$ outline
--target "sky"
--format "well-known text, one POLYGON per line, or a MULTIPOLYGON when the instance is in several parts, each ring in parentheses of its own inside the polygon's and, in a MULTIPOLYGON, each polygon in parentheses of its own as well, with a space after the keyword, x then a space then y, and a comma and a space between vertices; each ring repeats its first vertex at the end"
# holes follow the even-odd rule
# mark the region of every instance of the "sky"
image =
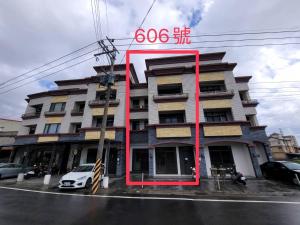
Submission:
MULTIPOLYGON (((52 69, 48 69, 63 61, 56 62, 20 77, 16 80, 9 80, 73 51, 94 42, 99 38, 107 36, 112 38, 127 37, 132 37, 135 31, 140 25, 153 0, 138 1, 134 0, 99 0, 101 31, 96 35, 94 26, 92 9, 90 0, 45 0, 41 1, 33 0, 11 1, 0 1, 0 72, 1 76, 0 85, 0 117, 15 119, 19 119, 26 107, 25 95, 57 88, 53 80, 72 79, 96 75, 92 66, 107 63, 106 59, 101 57, 99 61, 92 59, 63 71, 53 74, 56 71, 93 56, 93 53, 85 54, 97 48, 95 44, 76 54, 65 58, 69 62, 52 69), (87 54, 72 61, 72 57, 87 54), (44 73, 36 74, 48 68, 44 73)), ((300 109, 299 105, 300 97, 300 79, 299 75, 300 67, 300 45, 295 44, 278 46, 263 45, 270 43, 298 43, 299 33, 278 33, 272 34, 229 36, 205 36, 193 38, 191 45, 185 47, 200 47, 200 53, 220 51, 226 51, 225 62, 238 63, 233 73, 237 76, 244 75, 253 75, 249 85, 251 89, 250 95, 254 99, 258 99, 260 103, 257 108, 259 124, 268 126, 266 133, 279 132, 280 127, 285 134, 294 134, 300 142, 300 109), (283 38, 281 39, 236 41, 241 39, 266 38, 283 38), (250 45, 259 44, 263 46, 235 47, 225 47, 235 45, 250 45), (192 42, 215 41, 234 40, 229 42, 199 43, 192 42)), ((153 28, 158 29, 166 28, 171 30, 175 27, 190 27, 192 35, 256 32, 291 30, 300 29, 300 18, 298 10, 300 6, 300 2, 296 0, 285 1, 277 0, 270 1, 252 0, 250 5, 248 1, 232 0, 176 0, 172 1, 162 0, 157 0, 153 6, 143 25, 145 29, 153 28)), ((144 81, 144 60, 149 56, 133 59, 140 80, 144 81)), ((160 44, 153 46, 138 46, 132 45, 130 49, 151 48, 166 48, 160 44)), ((131 40, 115 40, 116 45, 129 44, 131 40)), ((117 58, 117 63, 121 62, 125 51, 121 51, 117 58)), ((118 50, 125 50, 128 46, 118 46, 118 50)))

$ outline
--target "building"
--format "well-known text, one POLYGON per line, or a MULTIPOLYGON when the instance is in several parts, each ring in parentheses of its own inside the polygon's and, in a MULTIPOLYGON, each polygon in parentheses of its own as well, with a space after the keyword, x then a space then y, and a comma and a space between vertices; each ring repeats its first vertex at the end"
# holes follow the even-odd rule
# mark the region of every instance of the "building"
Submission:
MULTIPOLYGON (((131 83, 130 92, 130 121, 131 127, 130 142, 130 170, 132 174, 146 173, 150 178, 172 177, 176 179, 190 177, 192 168, 195 164, 195 90, 195 56, 186 55, 182 56, 147 59, 145 63, 147 68, 145 74, 147 83, 139 82, 134 66, 130 64, 130 79, 131 83)), ((59 89, 45 92, 28 95, 28 105, 23 116, 22 128, 17 136, 15 144, 16 148, 15 161, 27 164, 38 163, 51 163, 59 167, 60 171, 66 171, 81 163, 95 162, 97 145, 103 113, 105 87, 99 86, 99 76, 104 75, 103 71, 108 70, 109 66, 95 66, 96 76, 80 79, 55 81, 59 89)), ((260 126, 257 121, 255 107, 259 102, 250 99, 248 83, 251 77, 247 76, 234 77, 233 73, 236 63, 221 62, 226 52, 202 54, 200 58, 200 148, 201 158, 199 158, 201 177, 211 176, 210 167, 231 167, 234 163, 238 170, 247 176, 260 177, 261 173, 259 165, 266 161, 270 160, 270 152, 264 126, 260 126)), ((111 176, 121 176, 125 174, 125 64, 115 66, 116 76, 116 81, 112 91, 108 116, 104 157, 107 173, 111 176)))
POLYGON ((274 160, 284 160, 289 158, 293 158, 293 156, 300 156, 299 147, 295 136, 291 135, 285 135, 278 133, 274 133, 269 136, 269 141, 272 154, 274 160))
POLYGON ((21 127, 21 121, 8 119, 2 118, 0 118, 0 163, 3 162, 7 162, 10 160, 11 154, 13 150, 13 145, 15 141, 15 136, 17 136, 18 131, 21 127))

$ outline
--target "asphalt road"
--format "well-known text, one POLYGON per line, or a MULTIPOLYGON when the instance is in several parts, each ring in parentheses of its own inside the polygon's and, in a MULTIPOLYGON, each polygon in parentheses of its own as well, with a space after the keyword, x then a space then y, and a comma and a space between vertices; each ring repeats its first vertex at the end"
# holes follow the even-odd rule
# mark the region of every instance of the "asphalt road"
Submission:
POLYGON ((285 224, 294 225, 299 225, 300 217, 300 204, 240 202, 222 202, 177 200, 147 199, 99 198, 80 196, 56 195, 44 193, 37 193, 0 189, 0 225, 60 225, 103 225, 107 224, 128 225, 132 225, 136 224, 143 225, 184 225, 188 224, 207 225, 246 225, 250 224, 267 225, 281 225, 285 224))

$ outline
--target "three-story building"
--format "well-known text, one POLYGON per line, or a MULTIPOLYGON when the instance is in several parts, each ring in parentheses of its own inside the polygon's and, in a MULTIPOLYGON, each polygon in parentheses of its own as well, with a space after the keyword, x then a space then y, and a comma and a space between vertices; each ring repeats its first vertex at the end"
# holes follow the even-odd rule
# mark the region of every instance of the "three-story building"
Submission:
MULTIPOLYGON (((234 163, 238 170, 247 176, 260 177, 261 173, 259 165, 266 161, 270 160, 270 152, 264 126, 259 126, 256 116, 256 106, 258 102, 250 99, 248 83, 250 76, 241 76, 235 77, 233 73, 236 64, 223 62, 224 52, 201 54, 200 61, 200 98, 195 100, 195 56, 186 55, 182 56, 146 59, 146 83, 140 83, 133 65, 130 65, 130 79, 131 83, 130 92, 130 170, 132 174, 143 172, 151 177, 167 177, 182 178, 191 176, 191 167, 195 167, 195 161, 200 163, 200 172, 202 177, 211 176, 210 168, 217 167, 231 167, 234 163), (195 160, 195 138, 200 138, 200 159, 195 160), (195 124, 195 102, 200 100, 199 115, 200 124, 195 124), (195 126, 200 126, 200 137, 195 137, 195 126)), ((72 168, 82 163, 95 162, 105 97, 105 87, 99 86, 99 76, 103 75, 103 71, 108 70, 109 66, 95 66, 98 75, 82 79, 55 81, 59 89, 51 91, 28 95, 28 106, 23 117, 23 127, 16 139, 15 161, 27 164, 40 163, 55 165, 62 172, 72 168)), ((114 85, 109 104, 105 146, 103 157, 106 165, 106 173, 110 175, 122 176, 125 171, 125 65, 115 65, 116 81, 114 85)))

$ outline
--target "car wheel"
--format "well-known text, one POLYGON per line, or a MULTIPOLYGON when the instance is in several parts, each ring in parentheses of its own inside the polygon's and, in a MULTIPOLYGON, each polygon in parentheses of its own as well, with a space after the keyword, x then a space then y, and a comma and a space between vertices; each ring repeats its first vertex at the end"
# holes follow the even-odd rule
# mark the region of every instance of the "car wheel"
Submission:
POLYGON ((293 178, 293 180, 292 180, 294 184, 298 185, 299 187, 300 185, 300 184, 297 178, 293 178))
POLYGON ((92 179, 90 178, 88 178, 87 182, 86 180, 85 188, 88 189, 91 187, 92 183, 92 179))

